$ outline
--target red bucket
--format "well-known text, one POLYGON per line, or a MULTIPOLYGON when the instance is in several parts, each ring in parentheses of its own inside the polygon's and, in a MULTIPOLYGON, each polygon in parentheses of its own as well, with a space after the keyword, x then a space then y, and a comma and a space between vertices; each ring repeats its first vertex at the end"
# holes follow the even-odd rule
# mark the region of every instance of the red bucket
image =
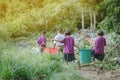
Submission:
POLYGON ((56 54, 57 53, 57 49, 55 48, 45 48, 44 51, 47 52, 51 53, 52 54, 56 54))

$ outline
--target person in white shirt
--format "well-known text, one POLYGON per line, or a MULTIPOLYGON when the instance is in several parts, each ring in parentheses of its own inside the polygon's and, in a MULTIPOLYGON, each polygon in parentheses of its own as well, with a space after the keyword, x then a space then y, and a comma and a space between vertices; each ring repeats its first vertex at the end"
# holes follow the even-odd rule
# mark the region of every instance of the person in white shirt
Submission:
MULTIPOLYGON (((60 42, 54 42, 54 48, 58 48, 57 49, 60 56, 60 52, 64 53, 63 52, 63 50, 64 44, 60 42)), ((56 40, 62 40, 66 37, 62 34, 62 30, 60 29, 59 28, 58 33, 54 38, 56 40)))

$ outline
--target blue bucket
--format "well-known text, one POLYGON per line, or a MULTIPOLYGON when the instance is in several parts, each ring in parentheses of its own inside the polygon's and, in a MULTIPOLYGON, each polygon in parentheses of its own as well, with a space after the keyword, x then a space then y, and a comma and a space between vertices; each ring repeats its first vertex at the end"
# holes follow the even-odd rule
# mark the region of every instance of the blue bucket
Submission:
POLYGON ((80 63, 83 64, 90 63, 91 61, 92 53, 92 49, 80 49, 80 54, 79 52, 80 56, 80 63))

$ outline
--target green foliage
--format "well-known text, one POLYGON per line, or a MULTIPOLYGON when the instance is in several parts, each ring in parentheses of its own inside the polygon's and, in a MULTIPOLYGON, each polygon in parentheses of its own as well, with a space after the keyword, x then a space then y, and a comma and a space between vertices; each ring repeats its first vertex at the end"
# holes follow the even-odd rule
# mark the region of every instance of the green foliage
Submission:
MULTIPOLYGON (((18 37, 31 35, 29 34, 33 32, 38 32, 44 29, 48 30, 49 31, 53 31, 61 27, 62 28, 65 30, 68 29, 72 29, 74 32, 77 28, 77 27, 81 28, 81 4, 85 4, 84 2, 82 3, 80 2, 82 1, 77 0, 71 1, 73 0, 64 0, 66 1, 60 0, 36 0, 32 1, 28 0, 1 0, 0 3, 0 11, 1 9, 0 16, 0 22, 5 25, 6 28, 9 35, 7 36, 15 38, 18 37)), ((85 8, 85 26, 88 27, 90 22, 88 12, 88 8, 85 8)), ((94 4, 90 2, 91 4, 89 7, 93 5, 94 4)), ((88 4, 90 3, 87 1, 85 2, 88 4)), ((3 34, 4 36, 3 32, 1 35, 3 34)), ((4 33, 4 30, 3 31, 4 33)))
POLYGON ((119 57, 120 53, 120 45, 119 47, 120 41, 120 36, 115 33, 110 33, 108 37, 106 38, 107 44, 105 48, 105 53, 106 57, 105 55, 104 68, 107 70, 115 70, 120 68, 120 67, 116 62, 119 57))
POLYGON ((92 44, 89 42, 88 42, 87 38, 83 38, 80 43, 80 48, 83 49, 92 49, 92 44))
POLYGON ((118 57, 120 54, 120 45, 119 47, 120 43, 120 36, 118 34, 114 33, 110 33, 108 37, 106 38, 107 44, 105 48, 105 52, 107 56, 106 55, 106 59, 111 58, 118 57))
POLYGON ((60 63, 56 61, 60 59, 56 56, 55 56, 48 54, 42 54, 44 55, 36 54, 31 54, 31 50, 30 52, 29 49, 24 49, 22 50, 16 47, 12 46, 6 46, 8 45, 4 43, 5 46, 2 47, 6 48, 5 47, 8 49, 4 49, 1 54, 0 59, 0 77, 5 80, 16 79, 16 80, 18 79, 22 79, 33 80, 35 78, 39 78, 37 79, 42 78, 39 80, 49 79, 50 75, 54 74, 52 73, 57 73, 62 71, 62 67, 60 63), (45 77, 42 76, 45 75, 45 77))
POLYGON ((120 32, 120 15, 119 17, 120 11, 120 5, 119 0, 105 0, 101 3, 100 7, 102 7, 98 10, 101 12, 97 15, 100 16, 101 14, 102 18, 103 19, 101 19, 99 24, 97 25, 102 28, 110 31, 114 31, 119 34, 120 32))
POLYGON ((109 34, 111 35, 110 38, 109 38, 112 44, 116 44, 120 42, 120 36, 115 33, 111 33, 113 34, 109 34))
POLYGON ((0 38, 5 39, 5 38, 9 38, 10 34, 9 35, 8 28, 6 26, 2 25, 0 25, 0 38))
POLYGON ((120 68, 120 66, 115 62, 117 61, 111 60, 106 60, 104 64, 104 68, 107 70, 115 70, 120 68))
POLYGON ((97 22, 98 26, 99 27, 119 33, 120 29, 120 22, 119 18, 120 8, 119 0, 78 0, 73 0, 75 1, 69 0, 64 0, 66 1, 60 0, 36 0, 32 1, 28 0, 1 0, 0 3, 0 11, 1 9, 0 16, 0 22, 5 26, 0 26, 0 36, 1 38, 5 37, 6 38, 7 36, 15 38, 17 37, 26 36, 30 35, 30 33, 37 32, 41 31, 41 30, 45 29, 49 31, 53 31, 61 27, 65 30, 68 29, 68 28, 73 30, 74 32, 77 28, 75 27, 81 28, 81 11, 83 4, 84 6, 84 11, 85 23, 85 27, 89 27, 90 21, 89 10, 93 11, 97 13, 98 13, 97 18, 98 24, 97 22), (100 4, 98 8, 98 5, 100 3, 102 4, 100 4))

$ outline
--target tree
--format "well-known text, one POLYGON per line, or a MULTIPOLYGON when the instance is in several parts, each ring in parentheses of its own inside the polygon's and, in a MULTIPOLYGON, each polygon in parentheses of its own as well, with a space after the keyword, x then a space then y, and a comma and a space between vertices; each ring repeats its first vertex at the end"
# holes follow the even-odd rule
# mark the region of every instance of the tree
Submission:
POLYGON ((120 4, 119 0, 103 0, 103 1, 100 6, 99 10, 99 14, 97 14, 101 16, 101 19, 100 17, 99 22, 98 27, 105 29, 109 31, 114 31, 119 34, 120 34, 120 4))

